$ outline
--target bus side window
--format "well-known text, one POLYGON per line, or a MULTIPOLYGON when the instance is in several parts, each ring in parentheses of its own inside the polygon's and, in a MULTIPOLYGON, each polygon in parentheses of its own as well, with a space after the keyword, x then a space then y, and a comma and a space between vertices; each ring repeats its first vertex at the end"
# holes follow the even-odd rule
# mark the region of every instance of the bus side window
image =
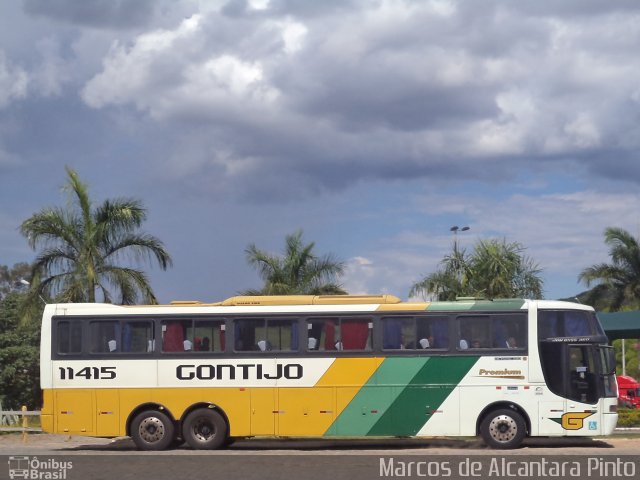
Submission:
POLYGON ((342 349, 347 350, 366 350, 370 349, 370 319, 350 319, 348 318, 341 321, 341 334, 340 341, 342 349))
POLYGON ((65 320, 57 322, 56 326, 57 332, 57 353, 64 354, 78 354, 82 352, 82 322, 65 320))
POLYGON ((397 317, 383 318, 383 349, 387 350, 400 349, 416 349, 415 326, 415 319, 411 317, 409 318, 397 317))
POLYGON ((224 341, 225 327, 224 321, 216 320, 196 320, 194 323, 193 350, 197 352, 220 352, 224 351, 225 343, 224 341))
POLYGON ((259 351, 259 347, 258 342, 262 340, 266 341, 265 330, 265 319, 238 319, 234 321, 235 347, 235 351, 259 351))
POLYGON ((90 335, 90 353, 106 353, 119 351, 120 346, 119 342, 120 338, 120 326, 118 321, 93 321, 89 323, 90 335))
POLYGON ((418 348, 445 349, 449 349, 449 318, 446 316, 430 316, 424 317, 417 317, 416 322, 417 338, 420 339, 418 342, 418 348), (421 341, 426 339, 428 343, 428 348, 421 345, 426 343, 421 341))
POLYGON ((307 347, 310 350, 318 350, 323 351, 332 350, 336 351, 345 350, 371 350, 371 338, 372 322, 370 318, 350 318, 314 318, 308 320, 307 327, 308 342, 307 347))
POLYGON ((130 353, 148 353, 150 342, 152 342, 154 337, 153 328, 153 323, 149 321, 124 321, 121 327, 122 335, 121 343, 123 352, 130 353))
POLYGON ((192 351, 194 347, 193 331, 192 320, 170 320, 162 322, 162 352, 177 352, 192 351))
MULTIPOLYGON (((297 320, 283 319, 269 319, 267 321, 265 341, 264 345, 266 350, 283 351, 298 351, 298 325, 297 320)), ((262 350, 260 342, 257 346, 262 350)))
POLYGON ((492 344, 491 340, 491 321, 489 315, 476 316, 459 316, 459 333, 461 341, 458 347, 458 350, 463 350, 465 349, 462 342, 464 339, 469 349, 476 349, 491 348, 492 344))
POLYGON ((163 343, 162 350, 165 352, 179 352, 184 350, 184 329, 180 322, 174 321, 163 322, 163 343))
POLYGON ((307 333, 308 337, 307 346, 308 350, 315 350, 320 351, 333 350, 337 349, 336 344, 339 338, 339 328, 338 319, 334 318, 311 318, 307 320, 307 333))
POLYGON ((519 315, 496 315, 492 317, 493 347, 496 348, 519 349, 527 347, 527 322, 526 317, 519 315))

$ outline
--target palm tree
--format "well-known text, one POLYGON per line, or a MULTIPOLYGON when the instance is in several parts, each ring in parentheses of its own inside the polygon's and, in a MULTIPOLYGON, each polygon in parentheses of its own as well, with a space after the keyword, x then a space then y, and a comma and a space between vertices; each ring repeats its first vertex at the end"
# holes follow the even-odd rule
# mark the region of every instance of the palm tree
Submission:
POLYGON ((491 240, 480 240, 476 246, 470 264, 470 268, 473 274, 472 286, 476 293, 487 298, 516 298, 520 297, 535 298, 542 298, 543 282, 540 276, 541 270, 533 260, 524 254, 525 248, 519 243, 493 239, 491 240))
POLYGON ((409 297, 422 296, 425 298, 429 295, 433 295, 438 301, 451 301, 462 296, 472 296, 469 281, 471 275, 469 261, 465 250, 459 250, 454 243, 454 248, 451 254, 445 256, 441 262, 441 268, 425 277, 413 285, 409 293, 409 297))
POLYGON ((87 186, 81 182, 76 172, 67 166, 68 182, 65 188, 70 193, 72 205, 69 209, 45 208, 22 223, 20 229, 33 249, 42 248, 34 263, 32 284, 39 294, 51 297, 62 302, 96 302, 96 292, 100 293, 104 302, 112 302, 111 288, 118 292, 120 304, 134 304, 140 296, 145 303, 158 303, 145 273, 137 269, 116 265, 122 259, 131 258, 138 262, 155 259, 164 271, 172 262, 162 243, 152 235, 136 232, 146 218, 146 211, 139 200, 131 199, 106 200, 94 209, 89 197, 87 186))
POLYGON ((464 250, 459 251, 454 244, 454 251, 442 260, 440 268, 413 285, 409 293, 410 297, 420 295, 426 298, 429 294, 441 301, 451 301, 458 297, 469 296, 488 298, 508 298, 521 297, 542 298, 543 280, 539 277, 541 271, 531 258, 524 255, 524 247, 517 242, 509 242, 492 239, 493 240, 480 240, 475 246, 473 252, 468 256, 464 250))
POLYGON ((605 303, 611 311, 616 311, 626 304, 638 304, 640 300, 640 244, 630 233, 620 228, 610 227, 605 230, 605 242, 609 248, 610 264, 604 263, 594 265, 583 270, 579 276, 579 280, 584 282, 589 288, 593 283, 598 282, 596 286, 585 295, 584 300, 588 304, 605 303))
POLYGON ((336 260, 332 255, 316 256, 313 251, 315 246, 314 242, 305 245, 302 240, 302 231, 300 230, 293 234, 287 235, 285 241, 286 245, 283 256, 274 255, 257 248, 255 244, 249 245, 245 251, 247 260, 250 265, 257 269, 259 275, 265 283, 263 288, 259 290, 248 290, 243 293, 249 295, 279 295, 310 294, 314 295, 327 294, 347 294, 335 280, 345 271, 343 262, 336 260))

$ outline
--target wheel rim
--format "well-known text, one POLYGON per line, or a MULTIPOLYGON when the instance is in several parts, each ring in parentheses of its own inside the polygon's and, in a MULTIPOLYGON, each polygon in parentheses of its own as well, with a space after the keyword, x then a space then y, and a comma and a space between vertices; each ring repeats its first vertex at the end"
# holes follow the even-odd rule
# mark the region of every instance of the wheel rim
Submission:
POLYGON ((492 439, 500 443, 508 443, 518 434, 518 426, 515 420, 511 417, 507 415, 499 415, 492 419, 489 425, 489 433, 492 439))
POLYGON ((204 418, 197 418, 194 422, 191 428, 192 433, 194 438, 200 442, 206 442, 214 438, 216 434, 216 430, 214 424, 208 420, 204 418))
POLYGON ((163 439, 165 435, 165 425, 159 418, 155 417, 146 417, 140 424, 138 430, 140 438, 146 442, 150 444, 155 443, 163 439))

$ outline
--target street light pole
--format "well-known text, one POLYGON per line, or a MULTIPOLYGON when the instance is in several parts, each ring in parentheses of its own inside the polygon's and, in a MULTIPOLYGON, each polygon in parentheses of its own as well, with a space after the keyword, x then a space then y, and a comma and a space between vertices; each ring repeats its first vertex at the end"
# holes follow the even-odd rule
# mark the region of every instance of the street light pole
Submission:
POLYGON ((462 278, 462 267, 463 263, 459 257, 458 246, 458 240, 457 236, 459 231, 464 232, 470 230, 470 227, 466 226, 461 228, 455 225, 450 228, 451 233, 453 231, 453 249, 454 267, 459 280, 462 278))
POLYGON ((458 251, 457 236, 459 231, 464 232, 470 230, 470 226, 465 226, 461 228, 459 226, 455 225, 450 228, 451 233, 452 231, 454 236, 453 245, 454 255, 458 256, 457 255, 458 251))

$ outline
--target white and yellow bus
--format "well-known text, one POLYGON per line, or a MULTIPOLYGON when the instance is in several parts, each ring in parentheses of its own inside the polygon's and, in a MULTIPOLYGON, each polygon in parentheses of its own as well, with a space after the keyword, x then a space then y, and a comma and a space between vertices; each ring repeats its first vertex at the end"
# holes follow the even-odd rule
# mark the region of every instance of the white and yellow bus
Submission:
POLYGON ((516 448, 528 436, 590 436, 611 434, 617 422, 615 368, 612 350, 592 307, 557 301, 463 299, 455 302, 407 303, 388 295, 376 296, 322 296, 234 297, 219 303, 179 302, 162 306, 120 306, 105 304, 59 304, 46 306, 42 323, 41 384, 43 391, 42 427, 45 432, 106 437, 131 436, 141 450, 163 450, 184 441, 197 450, 218 448, 239 437, 267 436, 288 437, 337 437, 480 436, 494 448, 516 448))

